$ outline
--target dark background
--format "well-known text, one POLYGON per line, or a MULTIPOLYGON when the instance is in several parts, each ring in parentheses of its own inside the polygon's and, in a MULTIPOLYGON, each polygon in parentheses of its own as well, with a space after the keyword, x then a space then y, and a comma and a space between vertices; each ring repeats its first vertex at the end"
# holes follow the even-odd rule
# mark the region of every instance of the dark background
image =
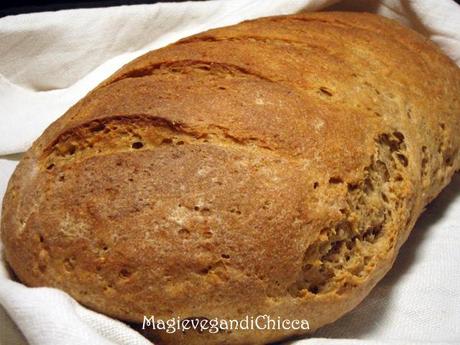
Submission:
MULTIPOLYGON (((81 8, 101 7, 134 4, 148 4, 160 2, 181 2, 186 0, 109 0, 43 0, 39 1, 27 0, 19 0, 15 1, 9 0, 0 1, 0 17, 8 15, 26 13, 32 12, 49 11, 62 9, 81 8)), ((460 4, 460 0, 455 0, 456 2, 460 4)), ((270 2, 274 0, 266 0, 270 2)))
POLYGON ((136 4, 148 4, 160 2, 181 2, 187 0, 110 0, 43 0, 39 1, 27 0, 19 0, 15 1, 11 0, 0 1, 0 17, 9 15, 33 12, 50 11, 62 9, 83 8, 101 7, 136 4))

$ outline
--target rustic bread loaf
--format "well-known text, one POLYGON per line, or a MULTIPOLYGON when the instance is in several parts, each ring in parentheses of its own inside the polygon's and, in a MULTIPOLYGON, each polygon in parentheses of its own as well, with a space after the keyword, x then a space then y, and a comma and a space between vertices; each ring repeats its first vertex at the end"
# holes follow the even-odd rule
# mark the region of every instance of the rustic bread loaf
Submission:
MULTIPOLYGON (((311 330, 333 321, 357 305, 391 267, 397 253, 424 207, 440 192, 460 166, 460 69, 425 38, 387 19, 368 14, 330 12, 264 18, 192 36, 157 51, 152 51, 128 64, 96 88, 47 129, 24 156, 13 175, 4 200, 1 229, 7 260, 20 280, 30 286, 49 286, 63 289, 81 303, 97 311, 130 322, 142 322, 144 315, 166 320, 172 317, 235 319, 266 314, 284 319, 308 319, 311 330)), ((194 332, 154 333, 165 344, 230 344, 263 343, 302 333, 294 330, 241 330, 214 334, 194 332)))

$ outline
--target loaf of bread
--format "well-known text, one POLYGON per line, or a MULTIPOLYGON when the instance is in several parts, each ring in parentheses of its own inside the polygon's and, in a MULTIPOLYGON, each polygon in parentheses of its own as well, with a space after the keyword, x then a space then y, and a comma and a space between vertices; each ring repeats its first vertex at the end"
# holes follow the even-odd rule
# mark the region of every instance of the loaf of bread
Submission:
POLYGON ((390 20, 369 14, 324 12, 264 18, 202 33, 149 53, 129 63, 87 95, 47 129, 24 156, 11 179, 3 204, 1 229, 6 258, 20 281, 30 286, 45 286, 61 288, 87 307, 127 322, 142 323, 145 315, 159 320, 195 318, 237 320, 266 314, 275 319, 308 320, 310 330, 279 329, 221 330, 216 333, 191 331, 171 333, 153 330, 153 336, 163 344, 260 344, 307 333, 332 322, 356 306, 391 267, 400 248, 426 205, 447 185, 460 165, 460 69, 426 38, 390 20))

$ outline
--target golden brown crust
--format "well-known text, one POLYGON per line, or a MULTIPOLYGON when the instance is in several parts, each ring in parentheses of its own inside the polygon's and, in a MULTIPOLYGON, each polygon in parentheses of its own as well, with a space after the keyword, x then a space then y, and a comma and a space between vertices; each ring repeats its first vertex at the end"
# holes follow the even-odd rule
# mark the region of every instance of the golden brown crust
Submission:
MULTIPOLYGON (((460 165, 460 98, 460 69, 425 38, 389 20, 369 14, 326 12, 264 18, 196 35, 136 59, 101 84, 46 130, 24 157, 12 177, 3 203, 2 234, 7 260, 23 283, 33 286, 51 286, 61 288, 91 308, 126 321, 141 322, 144 315, 155 315, 157 319, 175 317, 239 319, 247 315, 267 314, 288 319, 308 319, 312 330, 332 322, 358 304, 392 265, 398 251, 425 205, 440 192, 460 165)), ((297 334, 293 331, 233 331, 215 335, 194 333, 155 334, 162 342, 176 344, 231 344, 262 343, 297 334)))

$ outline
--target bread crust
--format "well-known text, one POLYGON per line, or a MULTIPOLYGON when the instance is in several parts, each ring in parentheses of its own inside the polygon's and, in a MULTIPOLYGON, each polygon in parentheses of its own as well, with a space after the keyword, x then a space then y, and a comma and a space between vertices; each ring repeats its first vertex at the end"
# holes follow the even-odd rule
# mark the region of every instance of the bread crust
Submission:
MULTIPOLYGON (((30 286, 49 286, 62 289, 86 306, 127 322, 143 322, 143 315, 154 315, 158 319, 199 317, 203 318, 241 319, 248 315, 269 315, 286 319, 308 319, 311 331, 332 322, 356 306, 391 267, 399 249, 425 206, 448 184, 454 172, 460 168, 460 69, 424 37, 388 19, 366 13, 323 12, 263 18, 199 34, 144 55, 120 69, 53 123, 27 152, 11 178, 3 204, 1 232, 7 260, 20 280, 30 286)), ((167 344, 261 344, 300 334, 293 330, 264 331, 250 330, 217 333, 153 333, 154 337, 167 344)))

